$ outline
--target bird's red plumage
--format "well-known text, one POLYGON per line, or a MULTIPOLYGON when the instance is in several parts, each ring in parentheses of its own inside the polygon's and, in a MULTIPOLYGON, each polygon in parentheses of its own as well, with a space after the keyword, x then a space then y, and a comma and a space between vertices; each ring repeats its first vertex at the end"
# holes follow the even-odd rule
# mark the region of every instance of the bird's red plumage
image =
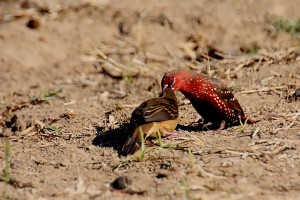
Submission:
MULTIPOLYGON (((193 74, 187 71, 174 71, 169 74, 165 75, 163 79, 161 84, 163 89, 170 86, 173 90, 177 90, 183 93, 187 99, 189 99, 194 107, 206 122, 211 122, 219 126, 224 120, 226 123, 226 125, 230 125, 234 123, 239 122, 239 120, 245 121, 247 118, 244 113, 243 110, 238 101, 233 94, 222 82, 215 78, 210 77, 203 74, 193 74)), ((248 122, 253 123, 254 121, 248 118, 248 122)))

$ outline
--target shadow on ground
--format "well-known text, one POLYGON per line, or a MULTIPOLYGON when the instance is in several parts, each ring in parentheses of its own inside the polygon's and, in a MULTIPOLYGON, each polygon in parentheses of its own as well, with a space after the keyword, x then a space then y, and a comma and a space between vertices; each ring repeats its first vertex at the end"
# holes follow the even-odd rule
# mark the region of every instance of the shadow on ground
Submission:
MULTIPOLYGON (((124 155, 121 150, 131 133, 129 130, 129 123, 125 123, 121 125, 121 126, 117 128, 104 131, 104 127, 96 126, 95 127, 95 128, 97 132, 97 136, 93 139, 92 144, 96 146, 103 147, 108 147, 112 148, 117 151, 119 155, 124 155)), ((192 123, 188 125, 177 124, 176 130, 182 130, 191 132, 193 131, 197 132, 199 131, 203 131, 218 130, 216 129, 220 128, 210 124, 209 125, 205 124, 200 120, 197 122, 192 123)), ((232 126, 235 126, 240 124, 232 124, 232 126)))
MULTIPOLYGON (((129 123, 126 123, 121 125, 121 126, 117 128, 104 131, 104 127, 96 126, 95 127, 95 128, 97 132, 97 136, 93 139, 92 144, 95 146, 104 147, 108 147, 112 148, 117 151, 119 155, 123 155, 122 151, 121 150, 131 133, 130 134, 129 127, 129 123)), ((182 125, 178 124, 176 130, 181 129, 181 130, 190 131, 199 131, 203 130, 203 124, 199 123, 193 123, 189 125, 182 125)))
POLYGON ((195 122, 190 123, 192 124, 186 125, 178 124, 176 128, 176 130, 180 129, 181 130, 192 132, 193 131, 197 132, 200 131, 204 131, 215 130, 219 128, 218 126, 215 126, 211 124, 204 124, 203 120, 201 119, 195 122))
POLYGON ((96 146, 103 147, 110 147, 117 151, 119 155, 122 155, 121 150, 127 139, 130 135, 129 128, 129 124, 127 123, 123 124, 119 127, 119 128, 107 130, 108 131, 102 131, 105 129, 102 127, 96 126, 97 134, 97 136, 93 139, 92 144, 96 146))
POLYGON ((257 122, 260 120, 255 120, 254 122, 248 121, 241 121, 243 122, 237 121, 232 123, 228 125, 217 124, 205 123, 202 119, 198 120, 200 121, 194 122, 188 125, 184 125, 178 124, 176 128, 176 130, 180 129, 186 131, 192 132, 193 131, 197 132, 198 131, 216 131, 220 130, 225 129, 236 126, 240 126, 240 125, 245 123, 248 124, 252 124, 257 122))

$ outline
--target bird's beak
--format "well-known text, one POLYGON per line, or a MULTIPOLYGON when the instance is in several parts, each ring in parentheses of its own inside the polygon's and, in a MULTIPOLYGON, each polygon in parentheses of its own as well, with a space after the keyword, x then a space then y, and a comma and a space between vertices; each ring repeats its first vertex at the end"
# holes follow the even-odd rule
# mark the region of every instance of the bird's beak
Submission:
POLYGON ((162 91, 159 96, 159 97, 163 97, 164 94, 166 89, 168 88, 168 85, 165 85, 162 89, 162 91))
POLYGON ((162 91, 163 92, 167 89, 169 85, 167 85, 169 84, 165 85, 162 91))
POLYGON ((169 88, 173 91, 174 91, 174 87, 173 89, 172 85, 166 84, 168 85, 165 85, 162 91, 164 91, 168 88, 169 88))
POLYGON ((161 97, 164 95, 166 89, 169 88, 173 91, 174 91, 174 88, 173 87, 169 85, 165 85, 162 89, 162 91, 160 95, 158 96, 161 97))

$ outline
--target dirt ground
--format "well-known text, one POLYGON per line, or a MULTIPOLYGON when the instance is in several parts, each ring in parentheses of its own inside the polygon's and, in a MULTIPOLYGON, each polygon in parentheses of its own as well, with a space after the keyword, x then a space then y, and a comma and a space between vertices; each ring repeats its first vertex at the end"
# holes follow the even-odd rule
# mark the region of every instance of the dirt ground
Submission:
POLYGON ((300 87, 300 60, 299 37, 300 1, 268 0, 264 1, 238 0, 221 1, 207 0, 192 1, 172 0, 83 0, 69 1, 65 0, 40 1, 1 0, 0 5, 0 175, 0 199, 176 199, 273 199, 300 199, 300 104, 294 91, 300 87), (160 81, 165 73, 174 69, 184 69, 207 74, 222 79, 232 89, 248 116, 259 121, 255 124, 231 127, 218 133, 210 131, 198 131, 187 125, 199 120, 200 116, 194 111, 191 105, 180 93, 176 93, 180 101, 179 138, 172 140, 164 140, 161 148, 155 140, 146 143, 146 152, 142 161, 140 151, 129 157, 120 156, 119 152, 128 134, 126 127, 133 109, 143 101, 157 96, 160 91, 160 81), (119 190, 110 186, 118 176, 127 176, 129 181, 126 188, 119 190))

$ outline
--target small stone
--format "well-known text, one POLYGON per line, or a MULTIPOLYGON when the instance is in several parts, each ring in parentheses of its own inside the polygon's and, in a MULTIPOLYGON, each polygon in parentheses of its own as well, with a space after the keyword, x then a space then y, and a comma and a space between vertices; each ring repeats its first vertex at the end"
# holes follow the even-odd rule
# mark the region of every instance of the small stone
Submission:
POLYGON ((233 162, 231 161, 224 161, 226 162, 222 162, 221 165, 223 167, 229 167, 233 166, 233 162))
POLYGON ((38 29, 40 26, 40 21, 37 19, 32 19, 34 18, 30 19, 27 23, 27 27, 31 29, 38 29))
POLYGON ((157 178, 165 178, 171 175, 171 172, 169 170, 161 169, 159 170, 158 171, 156 177, 157 178))
POLYGON ((300 88, 298 88, 295 92, 295 94, 294 94, 296 98, 300 97, 300 88))
POLYGON ((126 176, 119 176, 121 177, 117 177, 111 184, 111 188, 112 187, 115 189, 124 189, 128 187, 130 184, 131 186, 132 181, 126 176))
POLYGON ((40 165, 44 165, 48 164, 48 161, 46 159, 42 158, 34 158, 32 159, 35 164, 40 165))

